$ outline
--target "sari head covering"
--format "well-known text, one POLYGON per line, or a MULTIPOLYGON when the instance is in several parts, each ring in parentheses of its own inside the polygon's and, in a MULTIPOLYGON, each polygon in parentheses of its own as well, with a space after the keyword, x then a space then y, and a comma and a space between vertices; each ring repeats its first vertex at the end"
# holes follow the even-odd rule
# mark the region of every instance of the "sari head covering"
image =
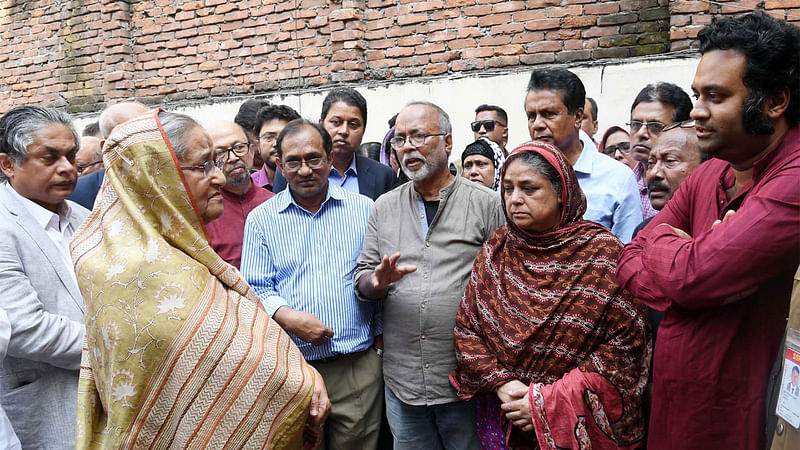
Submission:
POLYGON ((505 154, 500 146, 486 137, 481 135, 475 142, 467 145, 461 156, 462 168, 466 157, 477 154, 485 157, 493 162, 494 170, 494 180, 491 189, 498 191, 501 183, 501 170, 505 161, 505 154))
POLYGON ((79 380, 77 448, 157 448, 178 447, 209 448, 300 448, 315 377, 286 333, 268 315, 254 293, 235 268, 222 260, 210 247, 202 220, 197 212, 173 150, 155 110, 115 128, 104 147, 105 179, 94 209, 70 243, 78 282, 86 304, 86 339, 79 380))
POLYGON ((622 247, 617 238, 602 226, 582 219, 587 204, 573 169, 554 146, 540 142, 529 142, 515 149, 506 161, 503 171, 524 153, 538 154, 558 172, 562 185, 560 223, 555 229, 541 233, 531 233, 518 228, 506 211, 507 222, 487 240, 477 258, 456 319, 455 338, 457 366, 449 378, 461 397, 467 399, 478 395, 478 429, 485 448, 535 448, 537 441, 541 448, 586 448, 588 442, 596 449, 636 446, 644 437, 641 401, 648 377, 651 348, 646 311, 615 279, 616 262, 622 247), (528 396, 535 432, 524 432, 507 422, 500 411, 495 389, 513 379, 530 386, 528 396))

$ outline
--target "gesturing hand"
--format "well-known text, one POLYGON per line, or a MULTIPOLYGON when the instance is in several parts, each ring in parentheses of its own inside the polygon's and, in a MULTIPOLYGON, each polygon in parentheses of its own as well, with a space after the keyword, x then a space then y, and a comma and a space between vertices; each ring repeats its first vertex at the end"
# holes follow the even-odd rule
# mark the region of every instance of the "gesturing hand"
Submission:
POLYGON ((319 444, 323 435, 324 423, 331 411, 331 404, 328 397, 326 387, 323 378, 313 367, 309 366, 315 375, 314 391, 313 392, 308 415, 303 434, 303 449, 308 450, 315 449, 319 444))
POLYGON ((296 310, 283 306, 278 309, 273 315, 273 319, 285 329, 291 332, 303 341, 316 345, 321 345, 327 342, 330 338, 334 336, 334 332, 313 315, 302 311, 296 310))
POLYGON ((373 289, 382 292, 387 290, 390 284, 397 281, 407 274, 416 271, 417 267, 414 265, 402 265, 396 264, 400 256, 399 252, 391 256, 384 255, 382 261, 374 270, 373 285, 373 289))

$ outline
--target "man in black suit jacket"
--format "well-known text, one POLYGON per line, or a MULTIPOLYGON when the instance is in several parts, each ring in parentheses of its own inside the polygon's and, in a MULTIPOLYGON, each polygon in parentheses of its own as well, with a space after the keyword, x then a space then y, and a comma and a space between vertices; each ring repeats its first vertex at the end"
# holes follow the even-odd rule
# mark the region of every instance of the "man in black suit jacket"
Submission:
MULTIPOLYGON (((323 101, 322 112, 319 122, 332 138, 333 148, 330 155, 333 166, 328 180, 347 189, 369 197, 375 200, 382 194, 392 189, 396 180, 395 174, 391 168, 373 160, 356 154, 365 130, 367 115, 367 107, 365 98, 353 88, 342 88, 331 91, 323 101)), ((286 181, 280 172, 276 171, 272 190, 276 193, 286 188, 286 181)))

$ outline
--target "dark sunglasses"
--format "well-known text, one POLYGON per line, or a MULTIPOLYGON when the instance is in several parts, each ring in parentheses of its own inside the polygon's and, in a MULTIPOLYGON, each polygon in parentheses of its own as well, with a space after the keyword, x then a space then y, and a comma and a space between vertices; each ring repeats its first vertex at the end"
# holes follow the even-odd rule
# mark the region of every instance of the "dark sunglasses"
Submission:
POLYGON ((607 155, 613 156, 617 150, 624 154, 630 154, 630 142, 620 142, 619 144, 607 146, 603 149, 603 153, 607 155))
POLYGON ((664 132, 677 128, 695 128, 695 121, 690 119, 691 120, 687 120, 680 122, 675 122, 664 127, 662 131, 663 132, 664 132))
POLYGON ((471 123, 471 127, 472 131, 477 133, 482 127, 488 132, 493 131, 496 125, 499 125, 505 127, 506 125, 492 119, 488 120, 476 121, 471 123))

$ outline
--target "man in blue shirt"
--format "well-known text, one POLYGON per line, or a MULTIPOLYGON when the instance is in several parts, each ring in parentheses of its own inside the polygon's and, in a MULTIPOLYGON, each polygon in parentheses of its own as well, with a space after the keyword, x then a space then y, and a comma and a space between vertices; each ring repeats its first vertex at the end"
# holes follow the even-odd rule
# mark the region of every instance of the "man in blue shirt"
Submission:
POLYGON ((382 334, 381 310, 379 304, 358 302, 353 284, 353 276, 366 232, 372 200, 329 182, 332 142, 330 135, 318 124, 301 118, 288 123, 277 138, 278 165, 289 187, 252 211, 246 220, 242 258, 242 272, 276 322, 289 332, 305 357, 324 377, 333 409, 327 421, 322 448, 356 448, 375 449, 377 442, 383 408, 383 386, 380 357, 373 345, 375 336, 382 334))
POLYGON ((579 77, 562 67, 534 70, 529 81, 525 103, 530 139, 551 143, 558 147, 575 170, 580 185, 587 199, 587 208, 584 218, 605 226, 624 243, 630 242, 633 230, 643 220, 637 184, 634 174, 627 166, 597 151, 588 139, 582 143, 579 135, 585 100, 585 89, 579 77))

